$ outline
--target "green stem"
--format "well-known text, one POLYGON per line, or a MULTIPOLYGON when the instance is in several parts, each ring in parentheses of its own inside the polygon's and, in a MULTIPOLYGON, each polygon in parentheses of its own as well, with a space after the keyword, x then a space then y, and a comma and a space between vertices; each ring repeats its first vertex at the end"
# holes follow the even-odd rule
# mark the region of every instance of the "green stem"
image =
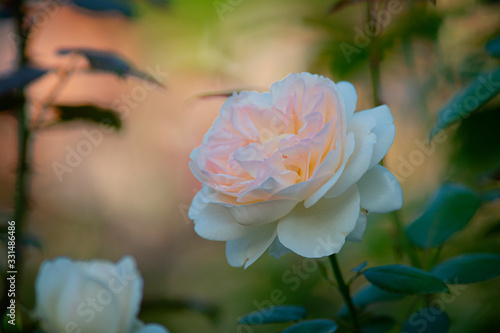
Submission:
MULTIPOLYGON (((425 270, 429 270, 433 267, 435 266, 439 259, 443 246, 442 243, 435 251, 433 256, 430 260, 426 260, 424 264, 425 270)), ((430 253, 427 255, 430 256, 430 253)))
POLYGON ((350 294, 350 290, 349 286, 345 282, 341 270, 336 257, 336 253, 329 256, 332 266, 334 275, 337 281, 339 290, 345 303, 348 307, 351 320, 355 333, 360 333, 361 331, 358 320, 357 315, 356 309, 352 301, 350 294))
POLYGON ((415 267, 422 267, 421 263, 413 246, 407 236, 399 216, 399 211, 394 211, 396 212, 392 212, 393 220, 397 233, 396 237, 401 241, 401 244, 405 252, 408 256, 412 265, 415 267))
MULTIPOLYGON (((18 122, 18 148, 14 203, 13 219, 15 222, 15 234, 16 240, 15 255, 16 261, 15 270, 21 272, 23 263, 21 243, 24 224, 26 217, 27 206, 29 194, 29 186, 28 173, 29 165, 28 161, 30 136, 30 113, 25 102, 18 109, 16 113, 18 122)), ((24 17, 23 8, 23 0, 17 0, 12 3, 16 21, 16 28, 18 47, 17 51, 18 55, 18 66, 21 67, 28 63, 28 59, 26 53, 26 37, 23 30, 24 17)), ((9 284, 6 283, 4 289, 0 306, 0 311, 2 311, 8 306, 9 300, 8 296, 9 284)), ((20 278, 18 274, 15 285, 20 286, 20 278)), ((19 295, 19 287, 17 287, 16 294, 19 295)))
POLYGON ((376 23, 375 19, 371 17, 371 11, 373 3, 372 1, 366 1, 367 5, 367 19, 367 23, 370 30, 372 36, 374 36, 371 42, 369 54, 369 66, 371 79, 373 103, 375 107, 382 104, 380 88, 381 87, 380 80, 380 63, 381 61, 379 48, 378 41, 376 34, 376 23))

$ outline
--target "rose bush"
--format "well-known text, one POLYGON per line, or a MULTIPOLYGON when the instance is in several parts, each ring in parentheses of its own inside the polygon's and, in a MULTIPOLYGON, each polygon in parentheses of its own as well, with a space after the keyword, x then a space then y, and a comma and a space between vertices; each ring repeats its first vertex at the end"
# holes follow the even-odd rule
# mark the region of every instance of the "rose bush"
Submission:
POLYGON ((399 209, 402 205, 402 190, 396 178, 384 167, 378 164, 388 151, 394 139, 395 129, 391 112, 386 105, 355 113, 357 94, 353 85, 347 82, 336 83, 322 76, 302 73, 293 74, 272 85, 269 92, 261 93, 244 91, 229 97, 222 107, 219 115, 199 146, 191 154, 190 168, 203 187, 193 200, 189 213, 198 235, 211 240, 226 241, 226 255, 230 265, 248 267, 269 248, 271 254, 278 256, 291 250, 304 257, 317 258, 337 253, 347 240, 361 240, 366 224, 366 212, 383 213, 399 209))
POLYGON ((125 257, 116 264, 106 261, 74 262, 67 258, 57 258, 51 261, 45 261, 41 266, 35 284, 36 306, 34 312, 35 317, 39 319, 43 330, 48 333, 168 333, 164 328, 156 324, 148 325, 143 325, 137 318, 142 297, 143 281, 137 270, 134 259, 130 257, 125 257))

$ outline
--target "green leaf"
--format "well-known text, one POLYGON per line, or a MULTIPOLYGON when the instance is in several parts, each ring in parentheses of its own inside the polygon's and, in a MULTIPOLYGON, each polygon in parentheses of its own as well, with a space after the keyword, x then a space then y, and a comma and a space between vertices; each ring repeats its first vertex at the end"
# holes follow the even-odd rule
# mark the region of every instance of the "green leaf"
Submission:
POLYGON ((281 323, 286 322, 297 321, 302 319, 306 317, 306 312, 305 308, 298 306, 290 306, 286 305, 284 306, 273 306, 250 313, 239 319, 239 323, 245 325, 259 325, 273 323, 281 323))
POLYGON ((134 17, 134 10, 133 6, 131 2, 127 0, 71 0, 77 6, 89 10, 99 12, 106 14, 120 13, 128 17, 134 17))
POLYGON ((374 267, 367 269, 363 273, 367 280, 377 287, 390 292, 402 294, 429 294, 445 292, 450 292, 444 282, 438 277, 422 270, 408 266, 395 264, 393 265, 389 265, 374 267))
POLYGON ((500 234, 500 220, 497 220, 487 227, 484 233, 486 237, 487 236, 495 236, 499 234, 500 234))
POLYGON ((474 215, 480 206, 481 201, 478 195, 469 188, 461 184, 447 183, 442 186, 433 196, 426 210, 420 217, 407 227, 407 234, 411 241, 416 245, 422 248, 430 248, 438 246, 442 244, 455 233, 465 227, 474 215))
POLYGON ((438 113, 435 125, 430 135, 430 140, 436 134, 450 125, 466 117, 471 113, 479 109, 500 92, 500 68, 498 68, 489 72, 479 75, 466 87, 459 93, 455 95, 449 103, 438 113))
POLYGON ((500 198, 500 188, 493 188, 495 189, 486 190, 480 193, 482 201, 494 201, 499 198, 500 198))
POLYGON ((448 317, 446 313, 439 309, 432 307, 426 307, 412 314, 409 319, 404 322, 402 326, 401 332, 410 333, 447 333, 450 327, 450 322, 448 317))
POLYGON ((79 54, 85 57, 93 70, 108 72, 112 73, 120 77, 133 76, 153 83, 159 86, 164 87, 151 75, 143 72, 133 67, 128 61, 117 55, 111 52, 104 51, 86 48, 67 48, 58 50, 58 55, 79 54))
POLYGON ((365 261, 363 262, 352 269, 350 270, 357 273, 360 273, 367 265, 367 261, 365 261))
MULTIPOLYGON (((364 308, 369 305, 375 303, 383 301, 395 300, 403 298, 404 296, 398 293, 389 292, 381 289, 370 284, 365 287, 361 289, 353 296, 352 300, 354 304, 357 308, 364 308)), ((348 316, 348 309, 345 305, 339 310, 338 315, 341 316, 348 316)))
POLYGON ((333 321, 325 319, 317 319, 311 320, 301 322, 289 327, 282 331, 282 333, 332 333, 336 331, 338 327, 337 323, 333 321))
POLYGON ((485 46, 486 51, 493 57, 498 58, 500 58, 500 36, 498 36, 488 41, 485 46))
POLYGON ((439 264, 432 269, 431 273, 441 278, 450 284, 465 284, 481 282, 500 276, 500 255, 494 254, 467 254, 449 259, 439 264))
POLYGON ((12 92, 12 91, 22 89, 33 81, 44 75, 47 71, 42 69, 26 66, 24 66, 1 77, 0 78, 0 96, 12 92))
POLYGON ((386 316, 379 316, 371 319, 366 323, 364 323, 361 327, 361 332, 364 333, 384 333, 389 331, 395 326, 396 322, 393 318, 386 316))
POLYGON ((110 110, 106 110, 95 106, 89 105, 83 105, 81 106, 55 106, 58 115, 61 121, 65 122, 67 121, 80 120, 84 120, 103 124, 112 127, 116 129, 121 129, 122 123, 120 118, 117 112, 110 110))

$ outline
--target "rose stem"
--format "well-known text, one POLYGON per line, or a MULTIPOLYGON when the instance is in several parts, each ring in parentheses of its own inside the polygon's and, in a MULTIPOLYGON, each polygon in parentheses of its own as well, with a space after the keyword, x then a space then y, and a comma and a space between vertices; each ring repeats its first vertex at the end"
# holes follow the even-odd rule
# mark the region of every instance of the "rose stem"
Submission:
POLYGON ((356 308, 355 308, 351 298, 350 293, 349 287, 345 282, 339 265, 336 257, 336 253, 329 256, 330 260, 333 270, 333 272, 338 284, 338 288, 349 310, 350 317, 354 328, 354 333, 359 333, 361 332, 357 316, 356 308))
POLYGON ((380 90, 380 52, 377 38, 376 25, 376 18, 371 16, 372 1, 366 1, 367 5, 367 10, 366 17, 368 26, 371 33, 374 36, 371 43, 369 51, 369 65, 371 80, 373 95, 373 101, 375 107, 383 104, 380 95, 381 95, 380 90))
POLYGON ((408 238, 408 237, 400 219, 399 211, 392 212, 394 225, 396 229, 397 236, 401 242, 404 250, 408 256, 412 265, 419 268, 422 267, 421 263, 413 246, 408 238))
MULTIPOLYGON (((15 231, 16 241, 15 253, 16 261, 16 270, 22 270, 22 257, 21 246, 23 226, 26 215, 26 209, 28 197, 28 188, 29 186, 27 177, 28 169, 28 156, 30 136, 29 119, 29 111, 24 101, 19 107, 17 111, 18 123, 18 150, 14 202, 14 207, 13 218, 16 227, 15 231)), ((19 68, 25 65, 29 62, 26 54, 26 45, 27 39, 23 32, 24 15, 23 10, 23 0, 16 0, 13 5, 15 13, 16 23, 17 37, 16 41, 18 46, 17 54, 19 68)), ((1 307, 2 311, 8 306, 9 300, 7 296, 9 288, 9 284, 5 283, 1 307)), ((19 276, 15 284, 19 285, 19 276)))

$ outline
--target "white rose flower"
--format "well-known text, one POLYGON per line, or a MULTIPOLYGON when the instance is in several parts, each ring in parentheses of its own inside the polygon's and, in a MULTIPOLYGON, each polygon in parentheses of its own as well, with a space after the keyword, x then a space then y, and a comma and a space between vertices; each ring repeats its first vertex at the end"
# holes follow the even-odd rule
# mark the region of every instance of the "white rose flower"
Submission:
POLYGON ((196 178, 203 183, 202 189, 195 197, 189 211, 190 218, 194 220, 196 233, 209 240, 226 241, 226 255, 230 265, 248 267, 268 249, 275 256, 291 251, 305 257, 316 258, 339 252, 346 240, 361 240, 366 224, 365 212, 384 213, 399 209, 402 205, 402 190, 396 178, 384 167, 378 164, 388 151, 394 139, 395 129, 391 112, 386 105, 355 113, 357 94, 353 85, 347 82, 336 83, 322 76, 303 73, 291 74, 283 80, 273 84, 268 93, 242 92, 228 98, 200 146, 192 151, 190 167, 196 178))
POLYGON ((161 330, 157 325, 142 326, 136 318, 139 311, 142 297, 143 281, 136 267, 135 260, 128 255, 115 264, 109 261, 95 260, 87 262, 75 261, 62 257, 42 263, 35 284, 36 306, 34 312, 35 317, 39 319, 43 330, 48 333, 133 333, 137 332, 146 333, 165 333, 165 329, 161 330))

